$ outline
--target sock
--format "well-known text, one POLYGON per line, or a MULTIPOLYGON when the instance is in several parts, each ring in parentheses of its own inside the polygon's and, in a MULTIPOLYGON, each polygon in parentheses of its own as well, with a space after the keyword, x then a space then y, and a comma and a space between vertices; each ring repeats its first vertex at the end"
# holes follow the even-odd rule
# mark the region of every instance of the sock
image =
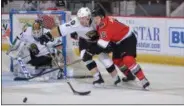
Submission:
POLYGON ((99 78, 100 75, 100 72, 96 72, 93 76, 93 78, 96 80, 94 81, 99 80, 100 76, 99 78))

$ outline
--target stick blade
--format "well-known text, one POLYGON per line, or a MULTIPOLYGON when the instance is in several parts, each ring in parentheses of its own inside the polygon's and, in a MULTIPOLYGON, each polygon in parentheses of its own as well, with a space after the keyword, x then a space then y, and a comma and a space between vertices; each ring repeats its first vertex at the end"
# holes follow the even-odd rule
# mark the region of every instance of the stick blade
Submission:
POLYGON ((20 77, 16 77, 15 76, 14 81, 28 81, 30 79, 26 78, 20 77))
POLYGON ((66 77, 68 78, 81 79, 89 78, 93 78, 93 76, 89 75, 81 75, 79 76, 70 76, 72 77, 68 76, 66 77))
POLYGON ((74 94, 79 95, 84 95, 82 96, 87 95, 91 93, 91 91, 81 92, 75 91, 74 94))

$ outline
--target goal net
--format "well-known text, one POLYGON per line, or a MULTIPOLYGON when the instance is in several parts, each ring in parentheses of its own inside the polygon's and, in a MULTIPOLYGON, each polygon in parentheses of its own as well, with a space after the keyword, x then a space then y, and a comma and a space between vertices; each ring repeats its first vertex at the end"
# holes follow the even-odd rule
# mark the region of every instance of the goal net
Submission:
MULTIPOLYGON (((71 19, 70 14, 70 12, 60 11, 11 11, 10 14, 10 31, 11 29, 10 37, 10 41, 12 42, 14 38, 22 32, 28 27, 29 27, 33 24, 34 20, 38 19, 42 19, 43 21, 43 27, 49 29, 50 29, 56 26, 64 23, 70 20, 71 19)), ((78 42, 73 40, 68 36, 64 37, 58 38, 61 39, 63 45, 62 50, 63 55, 64 59, 63 64, 69 64, 76 60, 80 59, 79 55, 78 46, 78 42)), ((70 77, 83 78, 87 77, 91 77, 90 73, 89 72, 85 66, 85 65, 82 61, 80 62, 79 62, 69 66, 66 66, 63 68, 66 76, 70 77)), ((13 73, 14 69, 14 65, 15 61, 14 62, 11 58, 10 69, 13 73)))

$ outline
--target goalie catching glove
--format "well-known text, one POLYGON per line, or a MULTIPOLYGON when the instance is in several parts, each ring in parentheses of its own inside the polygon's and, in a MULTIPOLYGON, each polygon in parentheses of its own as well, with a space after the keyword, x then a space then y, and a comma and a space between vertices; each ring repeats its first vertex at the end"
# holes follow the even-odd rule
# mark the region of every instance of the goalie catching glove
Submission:
POLYGON ((41 45, 42 44, 43 46, 44 43, 48 43, 49 41, 53 42, 54 40, 54 39, 51 34, 52 33, 48 32, 46 33, 42 35, 41 35, 39 39, 41 45))
POLYGON ((100 39, 99 38, 98 32, 96 30, 92 30, 86 33, 87 38, 88 36, 92 41, 96 40, 100 39))

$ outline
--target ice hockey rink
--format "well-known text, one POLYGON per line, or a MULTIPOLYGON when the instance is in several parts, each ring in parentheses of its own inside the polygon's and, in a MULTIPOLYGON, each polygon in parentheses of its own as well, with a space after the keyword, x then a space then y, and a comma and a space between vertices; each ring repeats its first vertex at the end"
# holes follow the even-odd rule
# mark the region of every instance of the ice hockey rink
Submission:
POLYGON ((150 64, 140 63, 147 77, 151 83, 150 90, 148 91, 143 91, 138 81, 127 83, 122 83, 120 86, 116 87, 112 85, 111 78, 104 70, 100 63, 98 64, 102 73, 106 83, 104 87, 97 88, 92 86, 92 78, 82 79, 70 79, 73 86, 77 91, 86 91, 91 90, 91 94, 86 96, 74 95, 69 87, 64 80, 53 81, 55 80, 45 81, 38 81, 34 80, 30 81, 22 81, 17 82, 13 81, 13 75, 9 71, 8 65, 9 59, 3 52, 2 57, 2 104, 19 104, 17 105, 24 104, 81 104, 184 104, 184 67, 178 66, 158 65, 154 64, 150 64), (23 103, 23 98, 25 97, 29 98, 26 103, 23 103))

